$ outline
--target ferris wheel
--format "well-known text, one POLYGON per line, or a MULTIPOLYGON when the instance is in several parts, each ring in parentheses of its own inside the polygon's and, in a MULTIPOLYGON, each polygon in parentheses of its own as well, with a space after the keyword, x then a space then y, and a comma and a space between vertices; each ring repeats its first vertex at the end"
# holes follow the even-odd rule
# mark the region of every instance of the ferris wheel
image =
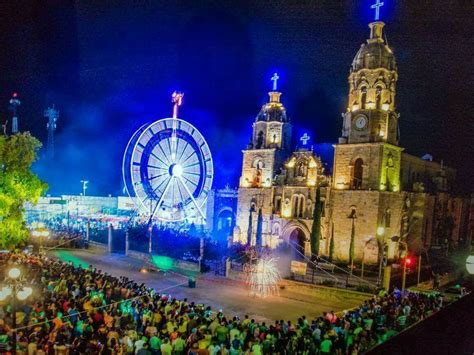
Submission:
POLYGON ((156 219, 171 222, 182 221, 203 222, 205 218, 205 209, 207 197, 212 185, 213 175, 213 165, 211 153, 208 145, 201 133, 192 125, 186 121, 178 118, 178 107, 182 105, 183 94, 174 92, 172 96, 173 108, 173 117, 163 119, 141 126, 133 135, 127 145, 123 160, 123 175, 125 187, 130 197, 134 197, 141 213, 149 216, 150 220, 156 219))

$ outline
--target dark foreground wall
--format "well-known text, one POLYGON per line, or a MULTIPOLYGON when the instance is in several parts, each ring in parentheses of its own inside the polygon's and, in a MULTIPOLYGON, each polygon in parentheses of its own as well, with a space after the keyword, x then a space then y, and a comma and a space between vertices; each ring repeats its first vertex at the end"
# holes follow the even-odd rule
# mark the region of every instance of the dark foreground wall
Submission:
POLYGON ((459 301, 443 309, 439 312, 421 323, 391 339, 385 343, 372 350, 368 354, 461 354, 474 354, 474 292, 459 301))

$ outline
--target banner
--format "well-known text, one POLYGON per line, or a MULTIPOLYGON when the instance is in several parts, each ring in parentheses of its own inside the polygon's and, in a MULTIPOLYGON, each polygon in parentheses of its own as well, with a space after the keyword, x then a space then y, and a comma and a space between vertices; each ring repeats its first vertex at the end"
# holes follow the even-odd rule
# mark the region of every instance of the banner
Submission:
POLYGON ((291 262, 291 272, 295 274, 302 275, 306 275, 307 267, 307 263, 306 263, 293 260, 291 262))

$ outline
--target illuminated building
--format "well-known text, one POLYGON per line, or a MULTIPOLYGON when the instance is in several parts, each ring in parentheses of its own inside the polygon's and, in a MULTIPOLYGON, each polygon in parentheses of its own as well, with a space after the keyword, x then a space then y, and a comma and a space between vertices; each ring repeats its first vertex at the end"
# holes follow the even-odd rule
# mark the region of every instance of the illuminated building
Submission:
POLYGON ((399 243, 390 241, 392 236, 401 236, 415 254, 433 245, 445 243, 444 238, 454 245, 467 233, 462 220, 471 201, 454 197, 449 192, 455 176, 454 170, 432 161, 430 157, 419 158, 404 152, 404 148, 399 145, 399 115, 396 109, 396 86, 398 78, 397 64, 394 53, 384 38, 384 23, 378 20, 369 24, 370 36, 356 54, 350 69, 347 111, 343 113, 342 134, 335 146, 332 177, 325 176, 322 162, 307 145, 307 134, 301 138, 302 143, 296 151, 290 152, 291 127, 275 84, 268 103, 263 106, 254 123, 252 141, 243 153, 243 165, 238 194, 237 216, 232 241, 245 244, 255 244, 258 210, 263 212, 262 244, 272 247, 289 242, 307 256, 311 256, 310 233, 317 186, 321 186, 321 200, 323 208, 321 224, 321 238, 319 254, 328 256, 330 241, 334 237, 334 259, 348 261, 352 226, 355 225, 355 260, 375 263, 378 257, 377 244, 367 242, 381 237, 387 246, 387 256, 389 260, 398 256, 399 243), (445 225, 451 225, 451 229, 446 231, 445 225), (383 235, 378 235, 377 230, 383 230, 383 235))

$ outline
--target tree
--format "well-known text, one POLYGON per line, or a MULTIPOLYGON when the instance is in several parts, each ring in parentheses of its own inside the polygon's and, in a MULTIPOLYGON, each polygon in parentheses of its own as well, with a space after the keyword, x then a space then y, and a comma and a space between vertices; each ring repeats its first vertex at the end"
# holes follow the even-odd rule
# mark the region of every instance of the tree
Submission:
POLYGON ((252 206, 249 211, 249 218, 247 234, 247 241, 246 245, 249 246, 251 245, 252 234, 253 230, 253 215, 254 209, 252 206))
POLYGON ((320 238, 321 230, 321 205, 320 188, 318 187, 316 191, 316 198, 313 211, 313 221, 310 238, 311 244, 311 250, 314 255, 319 255, 320 238))
POLYGON ((10 249, 18 246, 22 244, 27 240, 29 235, 24 218, 24 207, 26 203, 36 203, 38 199, 47 188, 47 184, 40 180, 31 170, 31 166, 37 157, 37 151, 41 147, 41 143, 27 132, 17 134, 10 136, 0 136, 0 168, 1 172, 0 177, 0 248, 5 249, 10 249))
POLYGON ((256 248, 261 248, 262 246, 262 234, 263 222, 262 209, 260 208, 258 212, 256 230, 256 248))
POLYGON ((351 235, 349 251, 349 263, 352 265, 354 261, 355 253, 355 219, 353 216, 352 218, 351 235))
POLYGON ((334 231, 334 226, 332 226, 331 233, 331 237, 329 247, 329 261, 333 261, 335 249, 334 231))

